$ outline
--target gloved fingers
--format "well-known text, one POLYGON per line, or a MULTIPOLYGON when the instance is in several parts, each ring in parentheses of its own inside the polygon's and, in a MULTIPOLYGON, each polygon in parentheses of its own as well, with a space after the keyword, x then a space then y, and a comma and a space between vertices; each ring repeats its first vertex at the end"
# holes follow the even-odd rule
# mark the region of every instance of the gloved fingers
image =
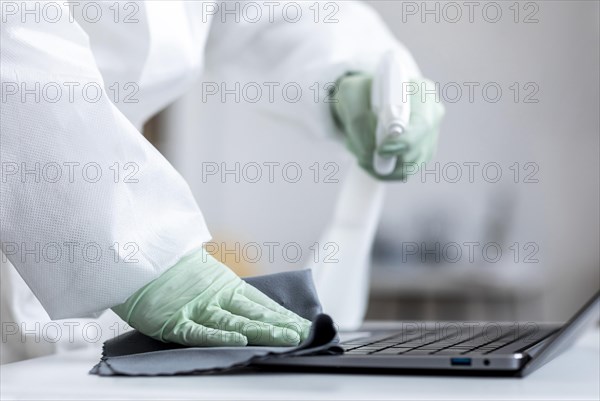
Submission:
POLYGON ((259 304, 269 309, 274 312, 288 317, 295 320, 299 323, 310 326, 311 322, 305 319, 288 309, 282 306, 254 287, 250 285, 246 285, 242 294, 249 300, 259 304))
POLYGON ((418 165, 418 167, 422 167, 422 164, 427 162, 431 160, 436 149, 438 141, 439 131, 439 124, 429 128, 427 133, 423 136, 423 140, 421 141, 419 145, 414 147, 414 151, 410 151, 405 155, 404 160, 405 163, 413 163, 418 165))
POLYGON ((278 328, 284 337, 297 339, 298 343, 304 340, 308 333, 310 325, 298 320, 273 311, 262 305, 243 297, 241 297, 233 302, 228 308, 232 313, 241 315, 255 321, 266 322, 278 328))
POLYGON ((243 316, 234 314, 224 309, 218 309, 211 313, 209 322, 199 322, 209 327, 213 327, 230 332, 237 332, 244 336, 247 340, 248 345, 279 346, 295 346, 299 344, 300 340, 300 336, 294 331, 285 329, 266 322, 249 319, 243 316))
POLYGON ((377 149, 379 155, 384 156, 392 156, 406 151, 410 148, 410 144, 400 138, 386 138, 377 149))
POLYGON ((427 152, 428 148, 430 145, 430 138, 428 137, 420 141, 418 145, 413 146, 409 151, 404 154, 400 156, 400 162, 404 164, 416 164, 420 169, 422 162, 426 161, 425 160, 424 156, 427 152))
POLYGON ((308 335, 312 323, 296 315, 290 316, 277 312, 262 304, 241 296, 233 300, 227 308, 230 312, 235 314, 240 315, 252 320, 269 323, 274 326, 280 327, 287 332, 294 332, 300 336, 300 340, 304 340, 308 335))
MULTIPOLYGON (((386 144, 382 145, 378 150, 379 154, 385 157, 398 157, 398 164, 402 163, 407 164, 414 163, 419 165, 430 160, 437 145, 437 141, 439 133, 439 125, 437 126, 431 127, 426 131, 422 131, 420 137, 411 143, 408 143, 404 151, 396 152, 395 151, 394 145, 385 146, 386 144)), ((403 142, 403 139, 398 140, 403 142)))
POLYGON ((281 326, 291 323, 298 325, 302 323, 303 319, 295 314, 283 308, 265 296, 268 300, 257 298, 255 293, 254 297, 244 294, 235 297, 227 308, 232 312, 246 317, 252 319, 270 323, 281 326))
POLYGON ((347 123, 347 129, 350 134, 347 137, 346 142, 348 147, 359 157, 370 157, 373 151, 376 147, 375 133, 377 124, 377 117, 369 110, 364 110, 347 123))
POLYGON ((410 176, 416 174, 426 161, 430 160, 432 153, 429 143, 425 143, 422 147, 417 147, 413 149, 407 154, 399 156, 394 170, 392 174, 384 176, 379 175, 374 170, 371 174, 375 176, 378 179, 385 181, 392 181, 405 180, 410 176))
POLYGON ((336 98, 338 101, 332 104, 337 117, 343 125, 345 125, 355 120, 357 116, 362 115, 366 110, 370 110, 370 97, 372 82, 372 78, 365 74, 354 74, 345 77, 338 81, 336 98))
POLYGON ((377 122, 377 119, 370 106, 370 97, 372 78, 366 74, 355 74, 344 77, 338 81, 338 87, 336 95, 337 103, 332 103, 334 114, 347 134, 346 139, 347 145, 353 153, 357 154, 359 159, 372 153, 375 148, 374 134, 377 122))
POLYGON ((419 87, 418 93, 410 96, 410 101, 411 109, 409 125, 422 125, 428 127, 432 127, 438 125, 445 113, 445 108, 438 95, 437 98, 433 93, 438 89, 435 83, 426 79, 411 81, 419 87))
MULTIPOLYGON (((439 125, 445 113, 445 109, 442 103, 432 95, 423 96, 422 93, 431 93, 435 88, 435 84, 431 81, 423 79, 418 81, 411 81, 419 88, 419 92, 410 97, 411 110, 409 124, 406 130, 401 136, 386 138, 377 150, 380 155, 385 156, 399 155, 408 152, 412 149, 423 146, 423 143, 429 143, 432 135, 436 137, 439 125)), ((414 159, 414 157, 408 157, 405 159, 414 159)))
POLYGON ((397 138, 386 138, 377 149, 377 153, 382 157, 403 156, 421 147, 423 143, 427 141, 429 136, 427 132, 417 132, 409 130, 397 138))
POLYGON ((434 129, 434 134, 430 136, 426 154, 424 161, 427 162, 433 159, 434 156, 437 150, 438 139, 439 133, 439 127, 438 127, 434 129))
POLYGON ((186 319, 179 323, 171 330, 162 335, 163 340, 189 346, 246 346, 249 340, 243 335, 237 332, 222 330, 215 328, 208 327, 186 319))
POLYGON ((378 154, 385 157, 398 156, 404 156, 404 158, 409 160, 415 157, 408 154, 425 147, 429 144, 432 137, 437 137, 437 128, 439 124, 431 125, 424 122, 421 116, 415 116, 411 121, 406 131, 398 137, 390 137, 385 139, 377 149, 378 154))

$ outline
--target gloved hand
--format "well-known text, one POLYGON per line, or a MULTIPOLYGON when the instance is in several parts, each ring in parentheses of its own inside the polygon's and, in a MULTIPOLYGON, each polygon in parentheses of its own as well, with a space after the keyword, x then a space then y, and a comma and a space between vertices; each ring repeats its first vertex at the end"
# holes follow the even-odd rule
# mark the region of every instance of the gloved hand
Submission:
POLYGON ((311 323, 279 305, 254 287, 246 283, 227 267, 208 254, 204 249, 183 259, 173 267, 129 297, 125 303, 112 308, 127 323, 141 332, 155 339, 165 342, 172 342, 190 346, 237 346, 254 345, 277 346, 295 346, 307 337, 311 323))
POLYGON ((356 156, 361 167, 374 177, 381 180, 406 180, 408 173, 413 173, 425 162, 431 159, 436 148, 440 125, 444 112, 444 106, 431 95, 426 96, 426 102, 421 101, 421 83, 426 84, 427 89, 435 88, 433 82, 425 80, 410 81, 418 86, 419 90, 416 95, 409 95, 411 110, 409 124, 404 133, 397 138, 387 138, 376 150, 382 156, 397 156, 396 168, 390 175, 384 176, 378 174, 373 168, 373 155, 376 148, 376 133, 377 117, 371 109, 371 96, 372 76, 364 73, 357 73, 342 77, 337 82, 337 93, 332 97, 336 100, 332 103, 332 112, 337 123, 345 134, 346 144, 349 150, 356 156))

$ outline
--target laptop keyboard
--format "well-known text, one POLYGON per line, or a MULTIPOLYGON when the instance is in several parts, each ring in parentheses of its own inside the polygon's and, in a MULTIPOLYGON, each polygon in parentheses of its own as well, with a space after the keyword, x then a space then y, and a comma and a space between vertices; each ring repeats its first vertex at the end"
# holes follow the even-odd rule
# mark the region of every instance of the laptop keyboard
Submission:
POLYGON ((348 355, 443 355, 447 356, 468 354, 488 354, 531 335, 527 332, 519 332, 515 329, 508 329, 494 338, 480 331, 458 339, 455 332, 444 336, 441 331, 428 331, 420 335, 414 335, 410 336, 401 332, 383 338, 379 337, 372 337, 348 341, 340 344, 348 355))

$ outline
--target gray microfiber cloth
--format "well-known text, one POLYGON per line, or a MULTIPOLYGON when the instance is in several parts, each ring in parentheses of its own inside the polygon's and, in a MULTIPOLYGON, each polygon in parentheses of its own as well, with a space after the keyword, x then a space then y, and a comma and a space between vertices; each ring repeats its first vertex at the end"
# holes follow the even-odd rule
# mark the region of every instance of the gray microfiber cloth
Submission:
POLYGON ((160 342, 135 331, 128 332, 105 342, 101 360, 89 373, 103 376, 121 375, 130 376, 148 376, 214 373, 247 366, 253 362, 270 358, 280 358, 314 354, 338 354, 344 352, 337 345, 337 332, 330 317, 322 313, 310 270, 292 271, 244 279, 247 283, 252 285, 286 308, 313 322, 309 338, 297 347, 187 347, 177 344, 160 342))

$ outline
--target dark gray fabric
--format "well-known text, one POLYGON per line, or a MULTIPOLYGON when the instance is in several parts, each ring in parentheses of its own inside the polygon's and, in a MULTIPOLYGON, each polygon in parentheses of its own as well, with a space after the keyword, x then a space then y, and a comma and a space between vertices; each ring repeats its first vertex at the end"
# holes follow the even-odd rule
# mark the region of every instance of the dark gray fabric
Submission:
POLYGON ((249 278, 245 280, 283 306, 312 321, 313 325, 309 337, 304 343, 297 347, 187 347, 176 344, 159 342, 136 331, 129 332, 105 342, 102 359, 89 373, 103 376, 122 375, 135 376, 148 376, 207 373, 242 367, 260 359, 278 357, 289 357, 296 355, 342 353, 341 349, 336 346, 337 333, 330 316, 320 314, 321 308, 312 279, 310 270, 296 271, 249 278))
POLYGON ((311 270, 300 270, 294 271, 254 277, 245 278, 244 280, 259 290, 284 307, 307 319, 312 321, 322 310, 312 278, 312 274, 311 270))

